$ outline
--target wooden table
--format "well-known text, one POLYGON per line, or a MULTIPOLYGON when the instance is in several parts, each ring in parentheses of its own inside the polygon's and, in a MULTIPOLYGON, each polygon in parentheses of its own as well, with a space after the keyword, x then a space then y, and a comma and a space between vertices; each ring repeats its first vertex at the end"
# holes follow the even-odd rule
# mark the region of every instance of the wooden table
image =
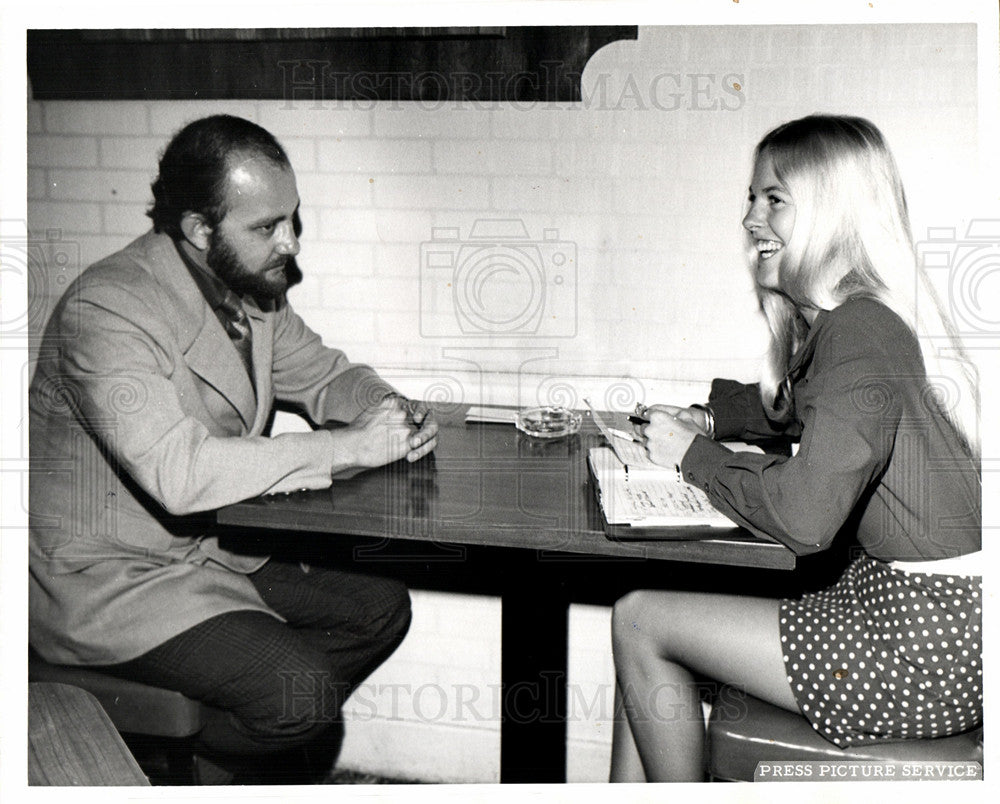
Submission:
POLYGON ((223 525, 462 545, 515 548, 502 593, 502 674, 505 691, 501 740, 501 781, 506 782, 557 781, 565 778, 565 689, 566 665, 568 601, 552 578, 554 556, 648 559, 785 570, 795 568, 795 555, 782 545, 760 541, 739 528, 718 530, 711 539, 660 541, 613 541, 606 536, 586 464, 587 449, 604 442, 588 415, 579 434, 558 441, 540 441, 521 434, 512 425, 464 423, 465 405, 435 409, 442 428, 436 453, 416 464, 399 463, 337 482, 328 490, 259 498, 219 510, 218 521, 223 525), (509 691, 546 690, 541 718, 535 709, 527 717, 509 691))

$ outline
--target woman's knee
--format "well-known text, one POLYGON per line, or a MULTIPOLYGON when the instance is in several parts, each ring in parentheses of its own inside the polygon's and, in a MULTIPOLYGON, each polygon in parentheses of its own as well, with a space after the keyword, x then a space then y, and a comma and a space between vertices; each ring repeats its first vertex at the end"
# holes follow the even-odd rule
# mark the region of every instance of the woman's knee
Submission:
POLYGON ((648 615, 650 604, 649 593, 644 590, 636 590, 630 592, 618 600, 614 605, 612 611, 612 640, 614 648, 617 652, 635 641, 643 632, 643 622, 648 615))
POLYGON ((654 651, 662 658, 668 658, 670 634, 679 619, 688 617, 684 614, 683 593, 646 590, 637 590, 628 593, 615 603, 612 612, 612 642, 615 653, 620 654, 639 651, 654 651))

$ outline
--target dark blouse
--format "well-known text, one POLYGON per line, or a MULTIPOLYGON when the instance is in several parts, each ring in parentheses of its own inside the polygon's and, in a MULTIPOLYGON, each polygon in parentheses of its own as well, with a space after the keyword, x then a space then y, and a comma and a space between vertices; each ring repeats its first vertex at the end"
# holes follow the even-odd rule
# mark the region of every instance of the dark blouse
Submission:
POLYGON ((817 315, 806 341, 794 357, 789 372, 793 387, 794 413, 788 425, 772 422, 765 414, 758 386, 715 379, 709 401, 716 419, 716 439, 753 441, 780 436, 800 443, 795 456, 732 452, 705 436, 697 436, 681 461, 685 480, 705 490, 718 509, 751 531, 773 537, 801 555, 824 550, 845 524, 856 531, 858 541, 871 557, 883 560, 925 560, 961 555, 981 549, 981 489, 977 465, 969 456, 950 425, 933 404, 917 340, 898 316, 878 301, 857 298, 817 315))

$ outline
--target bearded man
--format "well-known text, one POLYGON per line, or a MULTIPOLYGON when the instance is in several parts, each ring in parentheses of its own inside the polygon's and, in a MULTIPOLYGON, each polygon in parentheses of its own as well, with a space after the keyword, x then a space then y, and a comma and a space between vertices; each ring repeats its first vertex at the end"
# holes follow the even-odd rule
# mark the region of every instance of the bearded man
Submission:
POLYGON ((150 212, 154 229, 85 271, 62 298, 46 329, 30 391, 30 643, 36 652, 52 663, 90 666, 183 693, 204 703, 210 714, 195 747, 223 764, 229 756, 285 757, 294 749, 330 742, 343 700, 401 643, 410 623, 409 595, 402 583, 345 569, 301 565, 228 549, 213 530, 213 509, 258 495, 329 487, 334 476, 403 459, 415 462, 435 448, 437 426, 425 406, 404 400, 369 367, 349 362, 341 351, 326 347, 291 308, 285 295, 299 250, 298 195, 289 157, 271 134, 247 120, 222 114, 192 122, 171 139, 160 161, 150 212), (275 399, 296 406, 317 425, 338 421, 342 426, 269 437, 263 434, 275 399))

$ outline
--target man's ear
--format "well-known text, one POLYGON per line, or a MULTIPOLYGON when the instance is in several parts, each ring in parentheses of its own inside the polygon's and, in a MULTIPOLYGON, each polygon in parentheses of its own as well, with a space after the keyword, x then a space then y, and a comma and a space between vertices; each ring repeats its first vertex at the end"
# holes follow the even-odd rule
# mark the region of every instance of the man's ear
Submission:
POLYGON ((213 229, 208 223, 204 215, 196 212, 188 211, 181 216, 180 227, 185 238, 192 246, 200 251, 206 250, 209 246, 213 229))

